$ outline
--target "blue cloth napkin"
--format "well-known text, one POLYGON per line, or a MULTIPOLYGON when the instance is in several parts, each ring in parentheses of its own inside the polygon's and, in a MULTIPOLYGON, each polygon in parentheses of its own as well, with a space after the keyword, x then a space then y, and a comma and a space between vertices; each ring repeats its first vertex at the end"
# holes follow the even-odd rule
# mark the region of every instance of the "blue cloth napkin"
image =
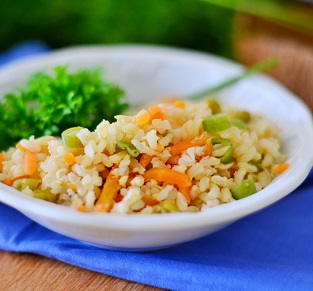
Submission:
POLYGON ((28 42, 19 43, 13 46, 8 50, 3 52, 0 52, 0 65, 3 65, 13 61, 27 57, 32 55, 36 55, 45 53, 49 50, 49 46, 39 41, 26 41, 28 42))
MULTIPOLYGON (((34 253, 94 271, 137 282, 172 290, 313 290, 313 170, 302 185, 290 195, 273 205, 257 213, 243 219, 213 234, 203 238, 169 248, 152 252, 136 253, 119 252, 93 247, 58 234, 42 227, 15 210, 0 203, 0 249, 5 251, 34 253)), ((45 51, 46 47, 41 44, 32 43, 32 49, 37 53, 45 51)), ((0 59, 8 61, 11 54, 2 54, 0 59)), ((24 47, 20 46, 21 51, 25 52, 24 47)), ((16 52, 13 56, 20 56, 16 52)))

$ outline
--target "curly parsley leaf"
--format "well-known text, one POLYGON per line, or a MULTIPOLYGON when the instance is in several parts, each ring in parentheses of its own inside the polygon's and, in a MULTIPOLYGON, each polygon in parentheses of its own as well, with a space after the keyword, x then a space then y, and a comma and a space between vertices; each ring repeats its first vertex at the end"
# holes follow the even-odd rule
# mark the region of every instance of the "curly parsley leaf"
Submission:
POLYGON ((111 122, 115 120, 114 116, 122 113, 128 108, 128 104, 123 103, 124 92, 117 85, 102 80, 101 69, 87 70, 81 70, 74 73, 69 73, 67 67, 59 66, 54 68, 54 74, 50 75, 44 72, 33 74, 23 89, 16 89, 14 92, 6 94, 0 101, 0 150, 4 150, 11 146, 16 142, 23 138, 28 138, 32 135, 39 137, 45 135, 60 135, 62 131, 70 127, 76 126, 80 126, 88 128, 92 130, 104 119, 111 122))

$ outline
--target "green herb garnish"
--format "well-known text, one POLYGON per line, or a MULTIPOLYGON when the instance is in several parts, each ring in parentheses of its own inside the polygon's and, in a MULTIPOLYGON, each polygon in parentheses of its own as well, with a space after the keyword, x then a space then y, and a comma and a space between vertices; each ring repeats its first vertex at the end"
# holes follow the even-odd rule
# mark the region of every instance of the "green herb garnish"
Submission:
POLYGON ((32 75, 24 88, 11 93, 6 94, 0 101, 0 150, 4 150, 18 141, 23 138, 28 138, 33 135, 37 137, 45 135, 60 135, 62 131, 75 126, 81 126, 93 130, 104 118, 110 122, 114 121, 114 116, 122 113, 128 108, 128 104, 122 103, 123 91, 114 84, 102 80, 101 69, 85 70, 81 70, 74 73, 69 73, 67 67, 59 66, 54 68, 54 76, 43 72, 32 75))
POLYGON ((195 100, 200 99, 204 97, 209 96, 214 93, 221 91, 221 90, 231 86, 243 79, 247 78, 248 76, 266 71, 277 66, 279 62, 278 61, 278 60, 274 58, 274 59, 271 58, 252 65, 252 66, 245 68, 245 70, 241 73, 240 74, 230 78, 226 79, 226 80, 219 83, 215 86, 212 86, 187 97, 187 99, 195 100))

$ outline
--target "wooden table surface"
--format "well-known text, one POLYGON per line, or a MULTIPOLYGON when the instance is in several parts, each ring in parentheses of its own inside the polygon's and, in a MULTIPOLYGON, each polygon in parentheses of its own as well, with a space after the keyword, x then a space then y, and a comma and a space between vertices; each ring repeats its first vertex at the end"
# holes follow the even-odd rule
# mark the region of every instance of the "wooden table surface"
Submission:
MULTIPOLYGON (((23 290, 160 290, 157 288, 147 286, 86 270, 51 259, 31 254, 14 253, 0 252, 0 290, 10 291, 23 290)), ((299 96, 313 109, 313 83, 311 80, 313 64, 313 46, 308 42, 298 38, 289 32, 283 32, 278 29, 278 33, 281 37, 277 37, 277 30, 268 30, 264 33, 254 34, 253 30, 263 31, 265 26, 250 18, 240 17, 237 21, 238 29, 249 29, 253 32, 245 37, 236 40, 234 44, 238 60, 246 65, 268 57, 277 56, 281 57, 281 64, 278 68, 273 70, 270 74, 280 81, 299 96)))
POLYGON ((74 291, 81 290, 87 290, 116 291, 120 290, 127 291, 162 290, 157 288, 135 283, 98 273, 86 270, 51 259, 32 254, 16 253, 0 252, 0 290, 7 291, 14 291, 27 290, 31 291, 44 290, 70 290, 74 291))

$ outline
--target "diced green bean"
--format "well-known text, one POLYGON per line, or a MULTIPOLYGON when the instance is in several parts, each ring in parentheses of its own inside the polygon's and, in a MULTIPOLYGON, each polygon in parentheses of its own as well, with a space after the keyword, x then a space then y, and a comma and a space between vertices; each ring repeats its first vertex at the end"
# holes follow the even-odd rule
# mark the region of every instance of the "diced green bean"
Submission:
POLYGON ((44 200, 51 202, 56 203, 57 199, 56 195, 48 191, 44 190, 35 190, 34 193, 34 197, 39 199, 44 200))
POLYGON ((28 178, 22 178, 24 179, 19 179, 15 181, 14 182, 12 186, 14 188, 20 191, 24 190, 27 186, 28 187, 33 191, 37 189, 40 182, 40 179, 28 178))
POLYGON ((140 153, 140 151, 132 144, 128 142, 125 142, 121 140, 117 142, 117 148, 121 150, 126 150, 128 154, 132 157, 138 157, 140 153))
POLYGON ((237 200, 240 199, 244 198, 253 194, 257 192, 255 184, 252 178, 250 177, 249 177, 240 184, 235 187, 231 191, 233 198, 237 200))
POLYGON ((212 114, 216 114, 221 113, 221 108, 219 104, 215 99, 209 98, 210 99, 206 99, 206 102, 208 106, 211 110, 212 114))
POLYGON ((83 148, 83 145, 80 140, 77 136, 77 133, 83 128, 81 127, 72 127, 62 132, 61 136, 62 136, 63 145, 69 148, 83 148))
POLYGON ((249 128, 249 126, 244 122, 240 119, 235 119, 230 121, 231 125, 236 127, 242 130, 248 130, 249 128))
POLYGON ((212 145, 219 144, 220 144, 223 146, 228 146, 228 148, 224 155, 221 157, 220 158, 220 162, 224 164, 231 162, 232 158, 233 149, 233 145, 231 141, 229 139, 223 138, 212 138, 211 141, 212 145))
POLYGON ((205 118, 204 119, 202 122, 204 130, 209 133, 213 133, 222 131, 227 129, 231 127, 231 125, 229 121, 227 116, 224 114, 220 113, 218 114, 212 115, 205 118))
POLYGON ((163 207, 167 212, 179 212, 179 208, 177 206, 174 201, 170 200, 165 200, 161 202, 160 202, 159 206, 163 207))
POLYGON ((165 213, 163 212, 170 213, 178 212, 180 211, 178 207, 177 206, 174 201, 170 200, 165 200, 156 205, 152 207, 154 213, 165 213))
POLYGON ((247 111, 237 111, 235 114, 235 118, 240 120, 245 123, 248 123, 251 119, 251 114, 247 111))

